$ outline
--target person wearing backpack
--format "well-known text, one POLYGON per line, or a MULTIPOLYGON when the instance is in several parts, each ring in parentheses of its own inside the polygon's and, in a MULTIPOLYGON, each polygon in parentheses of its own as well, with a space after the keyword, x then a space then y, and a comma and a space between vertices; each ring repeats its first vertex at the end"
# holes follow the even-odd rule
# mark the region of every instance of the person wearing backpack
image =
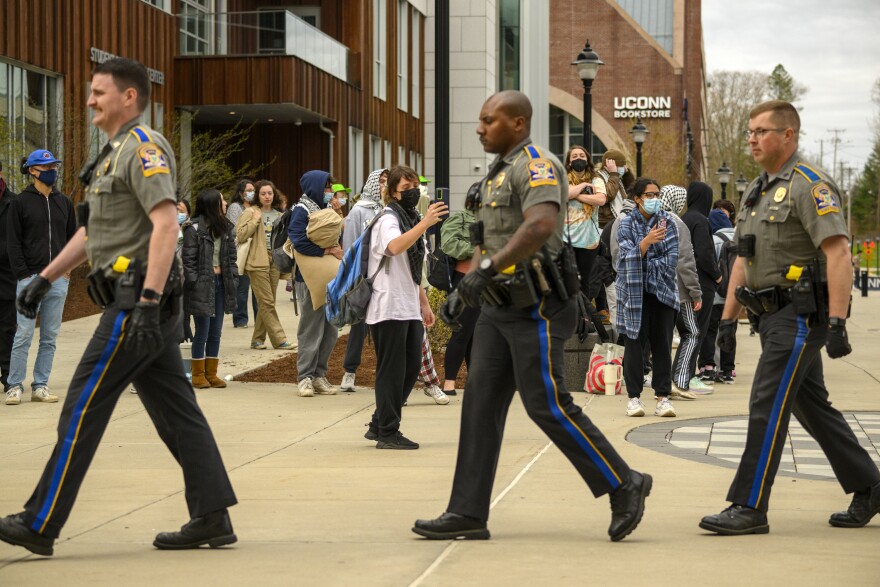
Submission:
MULTIPOLYGON (((369 222, 382 210, 382 190, 386 184, 388 173, 387 169, 381 168, 372 171, 366 181, 360 198, 351 208, 345 219, 342 244, 343 251, 347 252, 361 235, 369 222)), ((344 373, 340 386, 340 390, 346 392, 354 392, 356 372, 361 363, 363 344, 366 337, 367 327, 365 322, 361 321, 351 325, 343 363, 344 373)))
MULTIPOLYGON (((731 350, 720 350, 720 364, 716 370, 715 355, 717 334, 725 302, 730 273, 737 256, 737 246, 734 239, 735 231, 732 224, 733 216, 728 217, 729 212, 719 208, 711 210, 709 217, 710 227, 712 231, 716 254, 722 274, 722 281, 715 295, 706 337, 702 344, 698 361, 700 368, 700 379, 733 385, 735 376, 735 343, 731 350)), ((717 205, 725 201, 717 201, 717 205)))
POLYGON ((267 334, 274 349, 291 350, 297 347, 288 341, 275 307, 277 288, 280 275, 271 258, 271 232, 274 221, 281 217, 281 195, 273 183, 267 180, 260 180, 255 185, 256 203, 242 211, 236 226, 237 243, 243 245, 250 240, 244 268, 251 281, 251 288, 258 302, 258 309, 254 324, 254 331, 252 335, 251 349, 266 350, 265 341, 267 334))
POLYGON ((376 408, 364 438, 377 441, 376 449, 416 450, 420 446, 400 433, 402 408, 418 376, 421 365, 423 329, 434 325, 435 318, 425 291, 421 286, 425 256, 424 233, 447 213, 447 204, 438 201, 428 207, 425 217, 421 218, 415 208, 419 201, 419 175, 408 166, 396 166, 390 170, 383 199, 386 205, 384 212, 372 226, 369 251, 368 274, 373 277, 372 292, 365 320, 375 344, 377 358, 376 375, 376 408))
MULTIPOLYGON (((316 394, 333 395, 339 390, 326 379, 329 358, 338 338, 338 329, 328 321, 323 305, 314 309, 311 293, 301 271, 301 267, 297 266, 294 279, 295 294, 301 310, 297 331, 298 350, 297 365, 298 394, 302 397, 310 397, 316 394)), ((332 189, 333 179, 327 171, 313 170, 305 172, 299 181, 303 194, 293 209, 288 228, 288 236, 297 255, 316 257, 331 255, 342 260, 342 248, 337 244, 330 247, 322 247, 311 240, 308 235, 309 217, 314 213, 327 208, 334 195, 332 189)))
POLYGON ((232 314, 235 309, 238 279, 235 238, 232 224, 222 213, 223 197, 217 189, 206 189, 199 194, 196 200, 194 217, 183 224, 184 241, 181 254, 184 268, 184 305, 188 314, 194 316, 195 330, 192 346, 192 383, 194 388, 226 388, 226 383, 218 374, 220 341, 225 314, 232 314))

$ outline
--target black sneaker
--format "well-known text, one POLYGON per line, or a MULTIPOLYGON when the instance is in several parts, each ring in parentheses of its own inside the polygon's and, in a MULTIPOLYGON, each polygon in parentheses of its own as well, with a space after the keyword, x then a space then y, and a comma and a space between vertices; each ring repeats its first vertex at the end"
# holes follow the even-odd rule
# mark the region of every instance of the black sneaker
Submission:
POLYGON ((641 521, 644 511, 646 498, 650 493, 652 486, 652 477, 647 474, 642 474, 631 470, 629 479, 609 495, 612 513, 612 517, 608 532, 612 541, 620 541, 633 531, 641 521))
POLYGON ((733 375, 731 371, 722 371, 716 381, 726 384, 734 384, 735 380, 733 375))
POLYGON ((829 520, 829 524, 836 527, 851 528, 858 528, 867 525, 874 516, 880 513, 880 483, 878 483, 867 489, 855 492, 849 508, 844 512, 840 512, 832 514, 829 520))
POLYGON ((205 545, 215 548, 235 543, 237 538, 233 531, 228 513, 226 509, 210 513, 203 516, 194 518, 181 527, 181 531, 171 532, 162 532, 157 535, 153 544, 158 549, 172 550, 193 549, 205 545))
POLYGON ((699 372, 698 378, 705 383, 709 383, 710 384, 716 380, 717 373, 714 368, 705 367, 699 372))
POLYGON ((449 512, 445 512, 439 517, 432 520, 416 520, 412 532, 432 540, 473 539, 485 540, 491 538, 486 523, 471 517, 464 516, 449 512))
POLYGON ((394 436, 386 437, 378 437, 378 441, 375 448, 379 449, 408 450, 414 450, 419 448, 419 444, 412 441, 403 436, 399 431, 394 436))
POLYGON ((364 438, 370 441, 377 441, 379 437, 378 432, 369 423, 364 425, 369 428, 365 434, 364 433, 364 438))
POLYGON ((733 504, 718 514, 703 517, 699 524, 700 528, 722 535, 769 534, 769 526, 766 513, 744 506, 733 504))
POLYGON ((33 553, 44 556, 52 556, 53 552, 54 538, 50 538, 36 532, 27 526, 24 520, 24 512, 18 514, 10 515, 0 519, 0 540, 15 546, 21 546, 33 553))
POLYGON ((456 396, 457 394, 457 389, 447 390, 444 389, 444 394, 448 396, 456 396))

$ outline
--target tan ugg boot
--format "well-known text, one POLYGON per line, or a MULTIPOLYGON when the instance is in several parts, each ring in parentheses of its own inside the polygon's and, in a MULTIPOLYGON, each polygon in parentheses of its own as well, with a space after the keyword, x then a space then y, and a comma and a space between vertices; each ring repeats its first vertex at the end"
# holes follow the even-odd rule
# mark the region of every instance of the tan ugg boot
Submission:
POLYGON ((199 389, 209 388, 211 385, 205 376, 205 359, 191 359, 192 381, 193 387, 199 389))
POLYGON ((217 376, 219 362, 219 358, 213 358, 209 357, 205 359, 205 377, 210 386, 216 388, 225 388, 227 385, 225 381, 217 376))

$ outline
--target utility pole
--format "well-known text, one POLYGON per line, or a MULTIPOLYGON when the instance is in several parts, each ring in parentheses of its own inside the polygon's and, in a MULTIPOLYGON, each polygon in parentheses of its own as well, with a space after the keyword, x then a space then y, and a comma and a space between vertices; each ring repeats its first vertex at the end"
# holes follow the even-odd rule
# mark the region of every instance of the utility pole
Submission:
POLYGON ((842 142, 839 135, 845 132, 845 129, 829 129, 828 133, 829 132, 833 133, 834 137, 831 141, 833 145, 833 161, 831 169, 832 169, 832 174, 837 167, 837 157, 838 145, 842 142))
POLYGON ((824 139, 819 139, 820 147, 820 157, 819 166, 824 169, 824 139))

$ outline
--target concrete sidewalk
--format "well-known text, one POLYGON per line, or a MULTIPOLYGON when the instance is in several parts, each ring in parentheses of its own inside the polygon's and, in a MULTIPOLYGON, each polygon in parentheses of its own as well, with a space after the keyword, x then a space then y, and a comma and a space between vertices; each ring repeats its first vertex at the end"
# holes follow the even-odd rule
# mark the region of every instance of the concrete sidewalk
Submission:
MULTIPOLYGON (((622 543, 610 543, 606 533, 610 513, 607 497, 595 501, 569 463, 526 416, 518 399, 512 405, 496 480, 489 542, 427 542, 409 532, 415 517, 434 517, 446 508, 455 459, 462 395, 441 407, 416 391, 405 409, 402 431, 423 446, 416 452, 379 451, 361 437, 374 404, 371 389, 329 397, 299 398, 291 385, 232 383, 224 390, 199 390, 198 398, 216 434, 241 503, 230 511, 240 543, 222 550, 162 552, 150 546, 156 532, 178 528, 187 518, 180 470, 160 442, 136 395, 124 393, 53 557, 46 559, 0 543, 0 585, 78 584, 185 585, 534 585, 737 585, 820 584, 876 585, 880 574, 880 518, 864 529, 842 530, 827 525, 828 513, 846 508, 849 501, 835 481, 778 476, 773 495, 769 535, 732 538, 709 535, 696 527, 701 516, 722 510, 733 470, 643 448, 625 440, 632 428, 661 421, 657 417, 625 418, 623 396, 575 396, 632 467, 654 474, 654 488, 641 526, 622 543)), ((0 514, 17 512, 30 494, 52 448, 60 404, 45 405, 23 402, 19 407, 0 406, 0 431, 6 442, 0 461, 0 514)), ((880 362, 875 358, 880 328, 880 296, 856 298, 849 330, 854 353, 842 360, 825 360, 825 375, 836 406, 843 411, 880 412, 880 362)), ((691 402, 675 402, 678 414, 671 427, 690 419, 745 415, 759 341, 740 329, 736 385, 717 385, 716 394, 691 402)), ((63 325, 52 386, 60 395, 96 320, 91 318, 63 325)), ((249 350, 250 330, 232 329, 228 320, 223 339, 224 373, 256 366, 284 352, 249 350)), ((291 306, 282 290, 278 295, 283 323, 291 340, 295 338, 291 306)))

